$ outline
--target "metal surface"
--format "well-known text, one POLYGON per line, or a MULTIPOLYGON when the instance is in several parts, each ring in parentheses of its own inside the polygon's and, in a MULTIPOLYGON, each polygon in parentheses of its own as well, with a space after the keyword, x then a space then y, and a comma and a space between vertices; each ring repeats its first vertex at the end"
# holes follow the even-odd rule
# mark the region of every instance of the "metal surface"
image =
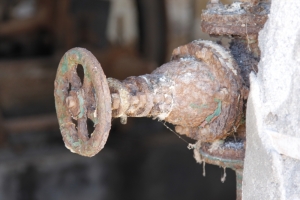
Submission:
POLYGON ((270 3, 250 0, 251 1, 236 2, 230 5, 223 5, 218 1, 211 1, 202 15, 202 30, 212 35, 226 35, 232 38, 229 48, 231 52, 220 45, 209 41, 197 40, 183 46, 176 48, 173 52, 171 61, 163 65, 150 74, 134 77, 129 77, 122 81, 111 78, 106 79, 100 65, 91 53, 86 50, 79 48, 71 49, 62 59, 57 74, 55 88, 56 107, 61 131, 67 148, 74 152, 84 156, 93 156, 102 149, 107 139, 110 128, 110 118, 121 118, 121 123, 126 124, 128 117, 149 117, 175 124, 175 131, 198 141, 194 151, 196 159, 226 168, 231 168, 236 171, 237 189, 237 199, 241 199, 242 190, 241 190, 243 163, 245 152, 245 138, 244 111, 249 89, 249 75, 252 71, 257 72, 257 66, 260 56, 257 39, 257 35, 267 19, 270 3), (79 63, 83 66, 85 74, 83 84, 75 71, 79 63), (86 121, 89 117, 95 124, 95 131, 90 136, 87 130, 86 121))
POLYGON ((242 199, 242 187, 243 169, 245 153, 245 126, 242 124, 236 134, 225 139, 221 140, 217 140, 211 143, 207 142, 203 142, 199 141, 196 146, 196 148, 194 151, 194 156, 198 163, 203 163, 204 166, 206 163, 210 164, 217 165, 224 168, 224 175, 221 180, 222 182, 225 181, 226 175, 225 169, 230 168, 236 172, 236 195, 237 200, 242 199))
POLYGON ((246 2, 235 2, 229 5, 224 5, 219 2, 217 3, 209 3, 206 10, 204 10, 201 16, 201 27, 203 31, 209 34, 214 35, 232 35, 245 36, 249 35, 256 34, 262 29, 268 17, 270 7, 270 3, 266 2, 266 3, 262 2, 255 4, 250 3, 246 2))
MULTIPOLYGON (((251 72, 257 73, 257 66, 260 59, 260 51, 258 45, 258 33, 263 27, 268 17, 270 10, 270 1, 246 0, 235 2, 229 5, 224 5, 217 0, 213 0, 208 3, 207 9, 202 12, 201 26, 203 31, 211 35, 218 36, 228 36, 231 38, 230 47, 231 53, 238 64, 241 71, 241 76, 243 80, 243 85, 246 91, 250 89, 249 76, 251 72)), ((243 166, 243 162, 245 154, 245 145, 246 141, 245 134, 245 129, 244 125, 235 130, 237 135, 235 138, 229 137, 224 140, 217 140, 212 143, 201 142, 201 145, 195 151, 195 157, 199 163, 203 161, 212 164, 231 168, 236 171, 237 191, 237 200, 242 199, 242 188, 243 166)), ((245 104, 246 102, 247 94, 245 94, 245 104)))
POLYGON ((243 102, 245 93, 237 64, 227 50, 221 46, 209 41, 198 40, 175 49, 170 62, 163 65, 150 74, 136 77, 129 77, 122 82, 112 78, 106 79, 99 64, 91 53, 84 49, 76 48, 67 52, 62 59, 58 69, 55 84, 55 96, 57 113, 62 134, 67 148, 81 155, 92 156, 99 152, 103 147, 106 141, 110 127, 111 117, 120 117, 122 123, 126 123, 127 117, 151 117, 155 119, 164 120, 177 126, 176 131, 197 140, 211 142, 217 139, 222 139, 232 134, 239 125, 243 115, 243 102), (94 122, 95 130, 89 137, 86 123, 88 118, 94 122), (76 70, 78 63, 84 67, 84 79, 82 84, 76 70))
POLYGON ((109 132, 111 124, 111 98, 106 78, 99 63, 93 55, 87 50, 80 48, 75 48, 68 51, 63 57, 60 62, 57 73, 55 83, 55 93, 54 91, 57 116, 59 121, 60 128, 66 147, 72 151, 81 155, 90 157, 93 156, 103 148, 106 142, 109 132), (82 84, 80 78, 77 74, 76 69, 79 63, 84 69, 84 80, 82 84), (95 128, 94 132, 89 135, 87 128, 87 120, 88 118, 93 121, 95 128), (76 124, 71 120, 77 120, 76 124))

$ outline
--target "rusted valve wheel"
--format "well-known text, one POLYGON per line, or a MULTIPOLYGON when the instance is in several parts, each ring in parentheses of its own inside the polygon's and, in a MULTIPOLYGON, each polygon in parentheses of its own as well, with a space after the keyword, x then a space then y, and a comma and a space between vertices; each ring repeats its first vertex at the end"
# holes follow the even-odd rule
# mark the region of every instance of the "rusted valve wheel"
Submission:
POLYGON ((55 89, 54 94, 55 98, 56 110, 60 128, 65 145, 71 152, 86 156, 91 157, 98 153, 104 146, 108 137, 111 126, 111 97, 107 81, 100 64, 97 60, 88 50, 81 48, 73 48, 64 54, 60 62, 57 72, 55 83, 55 89), (95 127, 94 132, 89 135, 87 127, 87 122, 88 118, 93 121, 95 127), (83 84, 76 70, 78 65, 82 65, 84 72, 83 84))

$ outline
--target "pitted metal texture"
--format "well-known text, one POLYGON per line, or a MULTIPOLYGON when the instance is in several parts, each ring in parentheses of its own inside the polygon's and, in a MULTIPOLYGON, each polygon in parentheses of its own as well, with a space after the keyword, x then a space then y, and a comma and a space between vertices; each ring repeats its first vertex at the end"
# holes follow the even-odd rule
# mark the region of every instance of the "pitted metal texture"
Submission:
POLYGON ((106 79, 100 65, 92 54, 85 49, 75 48, 66 53, 61 62, 58 70, 55 89, 56 107, 62 133, 66 146, 73 152, 86 156, 93 156, 102 149, 106 141, 110 127, 110 118, 121 118, 121 122, 125 124, 128 117, 148 117, 169 122, 176 125, 176 131, 197 140, 209 142, 229 136, 239 126, 243 113, 243 102, 244 96, 242 80, 239 68, 229 52, 221 46, 209 41, 197 40, 177 48, 173 52, 171 61, 163 65, 150 74, 134 77, 129 77, 122 81, 111 78, 106 79), (82 83, 76 72, 76 68, 79 63, 84 67, 84 78, 82 83), (90 136, 87 130, 87 118, 94 122, 95 130, 90 136))

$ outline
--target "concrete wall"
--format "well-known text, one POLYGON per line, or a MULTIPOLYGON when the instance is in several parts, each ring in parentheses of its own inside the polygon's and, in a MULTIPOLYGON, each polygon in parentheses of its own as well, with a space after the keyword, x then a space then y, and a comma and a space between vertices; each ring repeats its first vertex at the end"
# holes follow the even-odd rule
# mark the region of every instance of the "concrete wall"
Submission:
POLYGON ((251 74, 251 90, 247 107, 247 140, 245 164, 243 184, 243 199, 247 200, 258 199, 286 199, 290 200, 295 199, 300 199, 300 90, 300 0, 294 0, 285 1, 279 0, 273 0, 270 13, 269 18, 264 28, 259 35, 259 44, 262 54, 258 74, 251 74))

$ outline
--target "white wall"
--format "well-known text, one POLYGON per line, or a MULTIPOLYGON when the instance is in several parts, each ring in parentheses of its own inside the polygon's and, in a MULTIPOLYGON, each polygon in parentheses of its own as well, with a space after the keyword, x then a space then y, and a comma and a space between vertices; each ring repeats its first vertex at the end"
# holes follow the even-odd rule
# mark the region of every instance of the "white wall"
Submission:
POLYGON ((257 75, 252 74, 251 79, 251 89, 247 107, 247 141, 243 185, 243 199, 247 200, 258 199, 288 199, 286 200, 300 199, 300 0, 294 0, 285 1, 281 0, 272 0, 271 11, 267 22, 264 28, 259 35, 259 45, 262 53, 259 65, 259 71, 257 75))

